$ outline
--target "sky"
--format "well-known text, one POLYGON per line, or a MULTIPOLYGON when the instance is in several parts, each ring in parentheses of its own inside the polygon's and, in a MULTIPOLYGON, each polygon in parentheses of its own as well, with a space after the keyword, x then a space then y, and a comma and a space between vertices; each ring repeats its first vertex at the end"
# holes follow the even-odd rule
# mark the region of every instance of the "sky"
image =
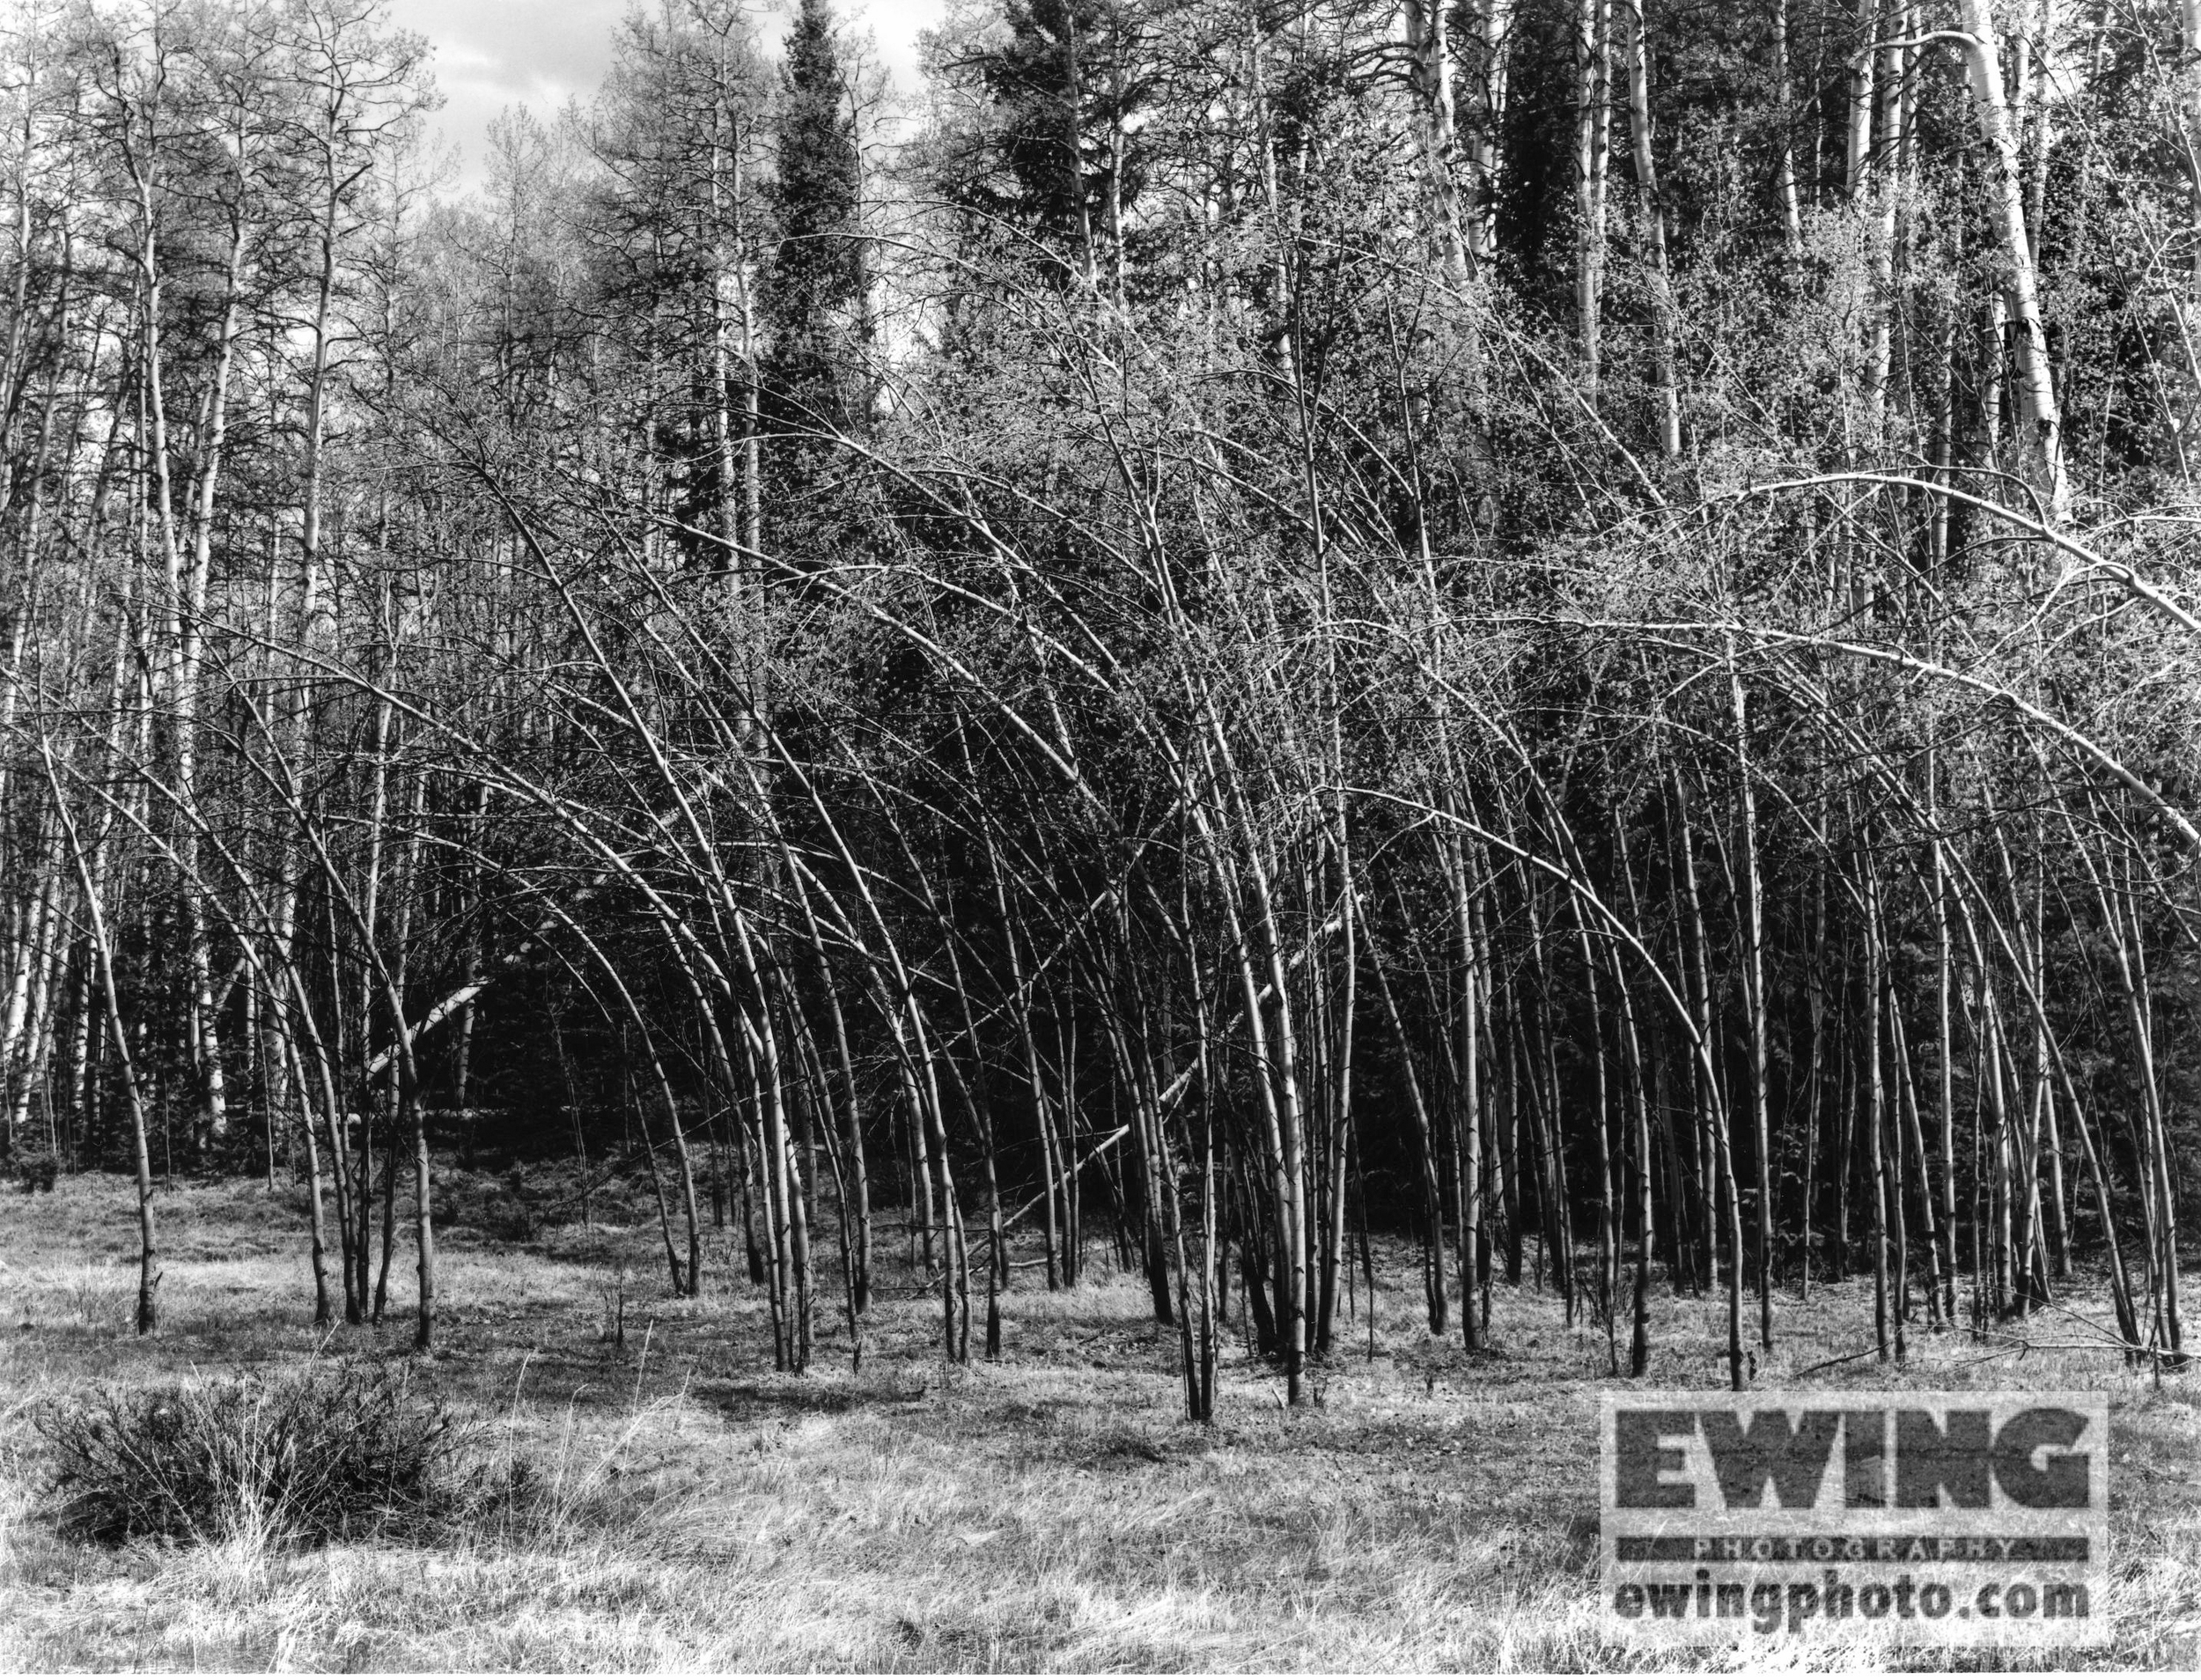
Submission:
MULTIPOLYGON (((446 102, 433 121, 458 155, 458 188, 463 191, 480 184, 487 124, 508 106, 526 105, 546 118, 574 93, 585 99, 595 91, 606 69, 613 28, 635 0, 391 0, 391 17, 399 26, 423 36, 432 44, 435 77, 446 102)), ((939 20, 945 0, 843 0, 835 10, 843 19, 873 33, 882 58, 905 92, 915 90, 917 33, 939 20)), ((766 11, 760 31, 769 41, 785 34, 792 0, 759 0, 766 11)))

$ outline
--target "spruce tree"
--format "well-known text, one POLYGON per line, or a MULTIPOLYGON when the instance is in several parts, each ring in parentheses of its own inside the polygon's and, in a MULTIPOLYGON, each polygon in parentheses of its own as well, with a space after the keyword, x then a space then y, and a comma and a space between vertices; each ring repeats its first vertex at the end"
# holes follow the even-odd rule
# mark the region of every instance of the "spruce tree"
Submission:
POLYGON ((861 360, 865 334, 863 304, 865 274, 860 222, 860 166, 855 119, 835 36, 833 14, 827 0, 804 0, 786 43, 771 200, 777 217, 778 245, 761 293, 772 343, 766 371, 769 431, 777 437, 777 490, 799 494, 813 485, 831 446, 824 439, 863 424, 861 360))
POLYGON ((1135 120, 1150 99, 1139 11, 1120 0, 1008 0, 1002 11, 1005 39, 972 60, 995 110, 994 169, 967 181, 959 196, 991 218, 1031 230, 1070 259, 1071 269, 1099 273, 1123 230, 1116 225, 1141 195, 1148 168, 1147 149, 1135 120))

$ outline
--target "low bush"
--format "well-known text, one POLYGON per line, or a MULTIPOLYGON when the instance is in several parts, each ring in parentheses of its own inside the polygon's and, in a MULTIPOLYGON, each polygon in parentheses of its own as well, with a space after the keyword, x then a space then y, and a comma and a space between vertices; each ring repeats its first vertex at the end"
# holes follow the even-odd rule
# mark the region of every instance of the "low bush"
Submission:
MULTIPOLYGON (((453 1166, 437 1170, 434 1192, 438 1221, 444 1229, 475 1234, 496 1242, 513 1243, 534 1242, 552 1228, 582 1222, 585 1213, 593 1223, 621 1227, 655 1222, 657 1207, 646 1177, 596 1163, 585 1168, 577 1162, 563 1161, 509 1165, 500 1173, 453 1166)), ((678 1193, 668 1175, 666 1186, 668 1196, 678 1193)))
POLYGON ((470 1230, 499 1242, 523 1242, 532 1240, 538 1231, 534 1200, 520 1168, 514 1166, 500 1178, 485 1172, 463 1168, 445 1169, 437 1175, 434 1190, 438 1215, 445 1228, 470 1230))
POLYGON ((350 1361, 311 1366, 276 1375, 129 1391, 104 1390, 88 1398, 52 1402, 34 1419, 55 1457, 53 1481, 61 1529, 70 1536, 113 1544, 144 1537, 182 1543, 256 1542, 270 1545, 311 1544, 423 1529, 480 1507, 485 1475, 469 1467, 473 1426, 449 1406, 414 1395, 403 1367, 350 1361))
POLYGON ((48 1148, 18 1146, 7 1160, 7 1169, 22 1192, 27 1195, 36 1192, 51 1193, 55 1188, 60 1163, 57 1155, 48 1148))

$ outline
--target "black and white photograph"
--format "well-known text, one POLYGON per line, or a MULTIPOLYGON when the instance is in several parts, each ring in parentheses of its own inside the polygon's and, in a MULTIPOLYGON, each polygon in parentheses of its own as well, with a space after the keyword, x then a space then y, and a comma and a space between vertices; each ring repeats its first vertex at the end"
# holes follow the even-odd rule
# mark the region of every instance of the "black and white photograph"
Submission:
POLYGON ((2184 1345, 2183 1259, 2201 1224, 2201 0, 0 0, 0 1672, 1395 1673, 2190 1671, 2201 1667, 2201 1374, 2184 1345))

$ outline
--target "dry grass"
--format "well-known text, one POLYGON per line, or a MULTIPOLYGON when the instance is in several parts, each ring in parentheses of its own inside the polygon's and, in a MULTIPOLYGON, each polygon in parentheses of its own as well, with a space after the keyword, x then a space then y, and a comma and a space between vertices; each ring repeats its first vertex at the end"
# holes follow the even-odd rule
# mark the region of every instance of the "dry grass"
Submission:
MULTIPOLYGON (((1173 1342, 1147 1319, 1143 1286, 1112 1277, 1050 1297, 1024 1271, 1006 1308, 1005 1360, 953 1371, 938 1359, 932 1299, 898 1274, 873 1314, 862 1375, 850 1375, 843 1333, 821 1313, 819 1367, 805 1379, 774 1376, 762 1305, 728 1251, 697 1302, 666 1298, 654 1232, 554 1229, 519 1247, 453 1239, 445 1261, 445 1345, 416 1380, 491 1420, 497 1448, 530 1460, 543 1489, 524 1523, 493 1525, 461 1546, 99 1551, 56 1537, 26 1413, 42 1396, 298 1361, 317 1353, 296 1201, 247 1185, 184 1189, 164 1197, 166 1319, 150 1343, 128 1333, 134 1261, 127 1184, 90 1178, 0 1208, 0 1669, 1568 1669, 1651 1666, 1594 1639, 1594 1408, 1607 1365, 1603 1334, 1565 1328, 1554 1298, 1498 1291, 1499 1352, 1474 1361, 1422 1330, 1410 1253, 1385 1282, 1372 1360, 1365 1308, 1321 1378, 1321 1405, 1288 1414, 1271 1374, 1238 1355, 1226 1365, 1212 1430, 1180 1423, 1173 1342), (605 1284, 623 1258, 636 1280, 624 1357, 606 1341, 605 1284)), ((2111 1357, 1921 1337, 1910 1372, 1890 1380, 1870 1359, 1817 1373, 1817 1385, 2106 1387, 2114 1395, 2112 1666, 2193 1667, 2201 1625, 2201 1421, 2181 1386, 2133 1376, 2111 1357)), ((1716 1303, 1660 1300, 1653 1382, 1671 1388, 1720 1385, 1716 1303)), ((1765 1381, 1863 1346, 1865 1304, 1854 1289, 1816 1292, 1811 1335, 1785 1339, 1765 1381)), ((338 1331, 326 1352, 401 1351, 409 1281, 401 1256, 387 1329, 338 1331)), ((1793 1654, 1813 1669, 1867 1666, 1868 1654, 1823 1645, 1793 1654)), ((1972 1654, 1969 1667, 2026 1666, 2014 1652, 1972 1654)))

